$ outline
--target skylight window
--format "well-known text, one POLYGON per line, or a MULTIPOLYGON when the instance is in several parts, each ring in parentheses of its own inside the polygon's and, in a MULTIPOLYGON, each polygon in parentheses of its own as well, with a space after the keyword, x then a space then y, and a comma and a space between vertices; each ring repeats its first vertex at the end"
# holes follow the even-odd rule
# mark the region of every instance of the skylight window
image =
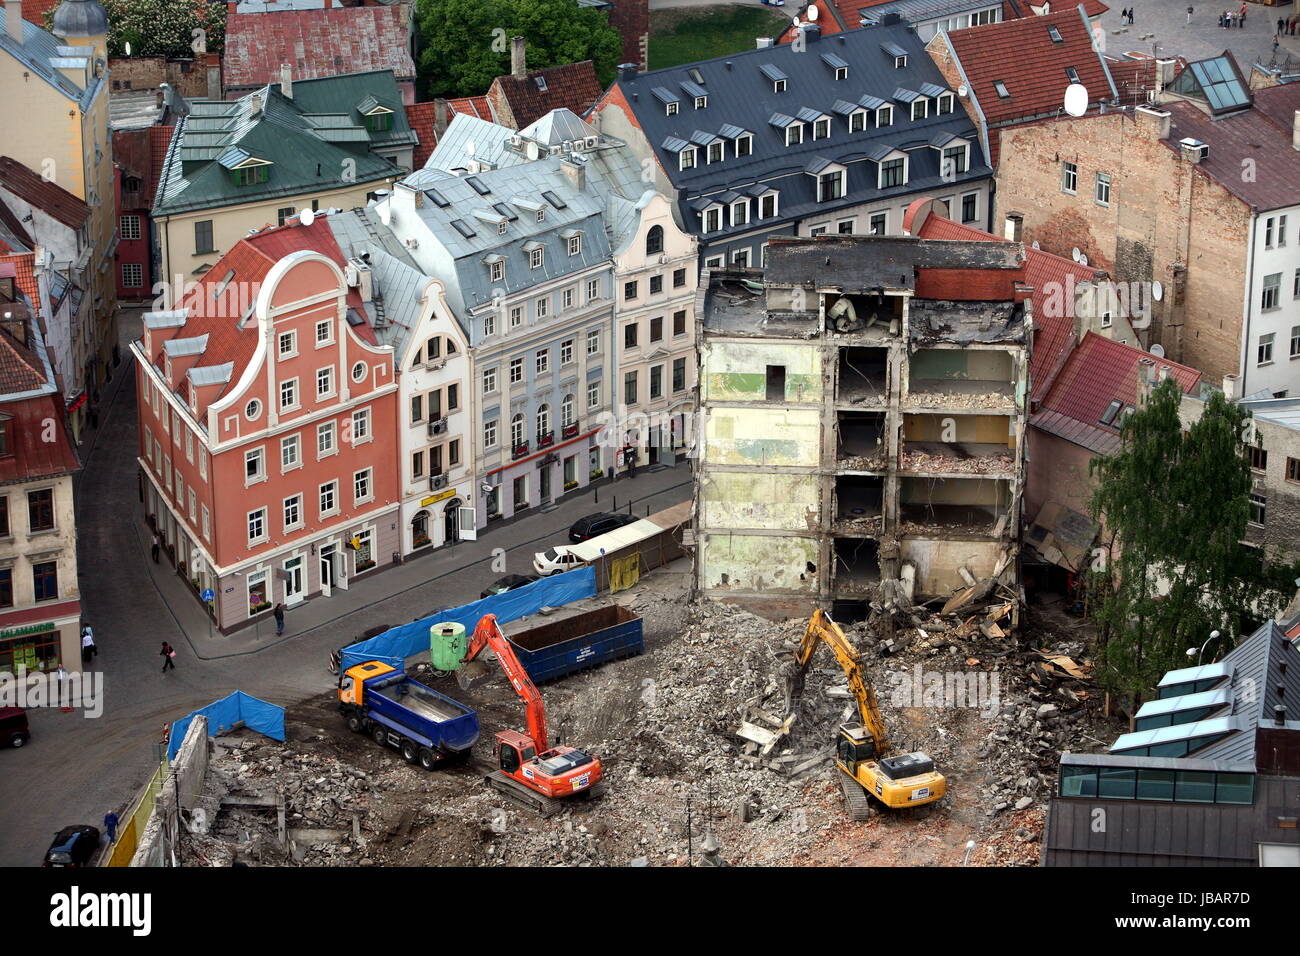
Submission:
POLYGON ((542 197, 556 209, 562 209, 567 208, 567 204, 553 191, 547 190, 542 192, 542 197))
POLYGON ((1074 67, 1066 67, 1067 75, 1071 82, 1076 84, 1080 82, 1078 74, 1074 67))
POLYGON ((1115 427, 1117 418, 1124 405, 1122 401, 1114 399, 1108 405, 1100 420, 1101 424, 1115 427))
POLYGON ((693 82, 700 85, 703 85, 705 81, 701 72, 698 68, 691 67, 688 71, 688 75, 693 82))
POLYGON ((536 85, 539 91, 544 92, 548 91, 547 83, 544 76, 538 75, 534 79, 536 85))
POLYGON ((994 84, 995 90, 1000 98, 1010 98, 1010 94, 1005 84, 1001 81, 996 81, 994 84))
POLYGON ((490 189, 475 176, 466 177, 465 182, 470 185, 479 195, 486 195, 490 193, 490 189))
POLYGON ((1057 27, 1055 26, 1049 26, 1048 30, 1051 41, 1058 44, 1063 43, 1063 39, 1057 27))
POLYGON ((449 207, 450 203, 437 189, 427 189, 426 194, 438 207, 443 208, 449 207))
POLYGON ((461 219, 451 220, 450 224, 463 238, 471 238, 475 236, 476 232, 471 226, 461 219))

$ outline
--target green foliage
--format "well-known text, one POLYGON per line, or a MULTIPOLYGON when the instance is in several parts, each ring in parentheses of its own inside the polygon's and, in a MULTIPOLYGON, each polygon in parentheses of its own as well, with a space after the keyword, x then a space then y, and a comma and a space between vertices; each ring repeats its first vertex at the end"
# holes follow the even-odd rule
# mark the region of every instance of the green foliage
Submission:
POLYGON ((1271 566, 1259 551, 1242 545, 1250 515, 1251 474, 1243 440, 1254 434, 1249 412, 1216 392, 1206 401, 1201 417, 1184 432, 1179 416, 1182 391, 1172 378, 1155 387, 1145 408, 1132 413, 1121 426, 1122 447, 1115 455, 1093 459, 1091 470, 1100 481, 1090 503, 1094 518, 1103 518, 1112 536, 1109 559, 1094 561, 1091 582, 1096 597, 1095 612, 1103 637, 1100 678, 1109 690, 1141 701, 1167 670, 1188 666, 1187 647, 1200 647, 1214 629, 1222 632, 1221 643, 1206 659, 1230 649, 1249 622, 1277 612, 1291 593, 1294 570, 1271 566))
MULTIPOLYGON (((109 19, 108 55, 112 57, 126 56, 125 46, 129 41, 132 56, 195 57, 198 43, 194 30, 202 30, 206 51, 219 53, 223 48, 227 14, 226 4, 196 0, 100 0, 109 19)), ((50 29, 55 7, 45 13, 45 28, 50 29)))
POLYGON ((416 21, 420 36, 419 75, 424 98, 483 95, 495 77, 510 73, 510 38, 523 35, 527 43, 527 62, 530 70, 593 59, 601 86, 611 83, 621 58, 622 42, 619 32, 609 25, 606 13, 591 7, 578 7, 573 0, 417 0, 416 21))

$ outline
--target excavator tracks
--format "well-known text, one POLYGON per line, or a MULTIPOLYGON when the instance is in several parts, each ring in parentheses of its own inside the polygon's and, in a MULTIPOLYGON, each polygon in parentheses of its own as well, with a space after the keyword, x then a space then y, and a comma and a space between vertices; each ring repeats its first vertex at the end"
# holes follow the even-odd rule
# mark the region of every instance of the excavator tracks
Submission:
POLYGON ((838 771, 840 784, 845 800, 846 808, 852 821, 859 822, 869 819, 871 810, 869 797, 865 789, 854 779, 842 771, 838 771))
POLYGON ((499 770, 490 773, 484 778, 488 786, 500 792, 517 804, 537 812, 543 817, 551 817, 563 809, 562 802, 544 796, 521 785, 499 770))

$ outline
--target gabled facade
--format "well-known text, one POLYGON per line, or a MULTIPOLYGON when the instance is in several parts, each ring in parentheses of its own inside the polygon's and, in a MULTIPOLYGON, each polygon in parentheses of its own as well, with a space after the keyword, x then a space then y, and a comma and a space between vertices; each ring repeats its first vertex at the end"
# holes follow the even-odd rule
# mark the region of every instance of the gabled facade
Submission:
POLYGON ((768 237, 782 235, 900 233, 903 209, 920 192, 936 193, 958 215, 974 224, 986 224, 990 173, 976 131, 915 34, 903 23, 820 37, 816 25, 806 25, 801 43, 756 49, 727 57, 641 74, 627 67, 596 107, 591 121, 602 133, 622 139, 654 171, 654 186, 674 201, 678 225, 698 238, 704 266, 759 266, 768 237))
POLYGON ((148 519, 197 600, 205 588, 215 591, 214 622, 223 630, 241 627, 269 613, 277 602, 288 606, 347 587, 352 578, 388 564, 398 547, 399 492, 395 422, 397 391, 391 349, 378 343, 358 292, 348 285, 344 259, 325 221, 290 225, 240 241, 173 310, 146 314, 142 338, 132 345, 137 371, 141 470, 148 519))
POLYGON ((511 74, 495 78, 487 92, 487 99, 496 122, 515 130, 529 126, 554 109, 567 109, 580 116, 588 111, 601 96, 603 89, 597 78, 593 62, 589 60, 529 71, 526 62, 526 45, 523 36, 511 39, 511 74))

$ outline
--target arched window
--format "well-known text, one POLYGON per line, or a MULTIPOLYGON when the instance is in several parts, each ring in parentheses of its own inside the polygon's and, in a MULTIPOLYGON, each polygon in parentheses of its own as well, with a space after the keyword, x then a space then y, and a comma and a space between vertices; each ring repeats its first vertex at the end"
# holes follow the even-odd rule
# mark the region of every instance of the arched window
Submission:
POLYGON ((574 395, 570 394, 563 397, 561 407, 562 425, 566 427, 574 424, 575 404, 574 395))
POLYGON ((524 416, 521 414, 516 414, 511 421, 511 441, 512 447, 517 447, 523 444, 524 440, 524 416))
POLYGON ((662 226, 658 225, 653 225, 647 233, 646 242, 646 255, 657 255, 663 252, 664 246, 664 231, 662 226))
POLYGON ((537 434, 539 442, 544 438, 550 434, 550 410, 548 404, 543 404, 538 409, 536 422, 537 430, 537 434))
POLYGON ((429 532, 429 519, 430 515, 427 510, 421 510, 411 520, 412 536, 412 547, 417 548, 425 546, 431 543, 429 532))

